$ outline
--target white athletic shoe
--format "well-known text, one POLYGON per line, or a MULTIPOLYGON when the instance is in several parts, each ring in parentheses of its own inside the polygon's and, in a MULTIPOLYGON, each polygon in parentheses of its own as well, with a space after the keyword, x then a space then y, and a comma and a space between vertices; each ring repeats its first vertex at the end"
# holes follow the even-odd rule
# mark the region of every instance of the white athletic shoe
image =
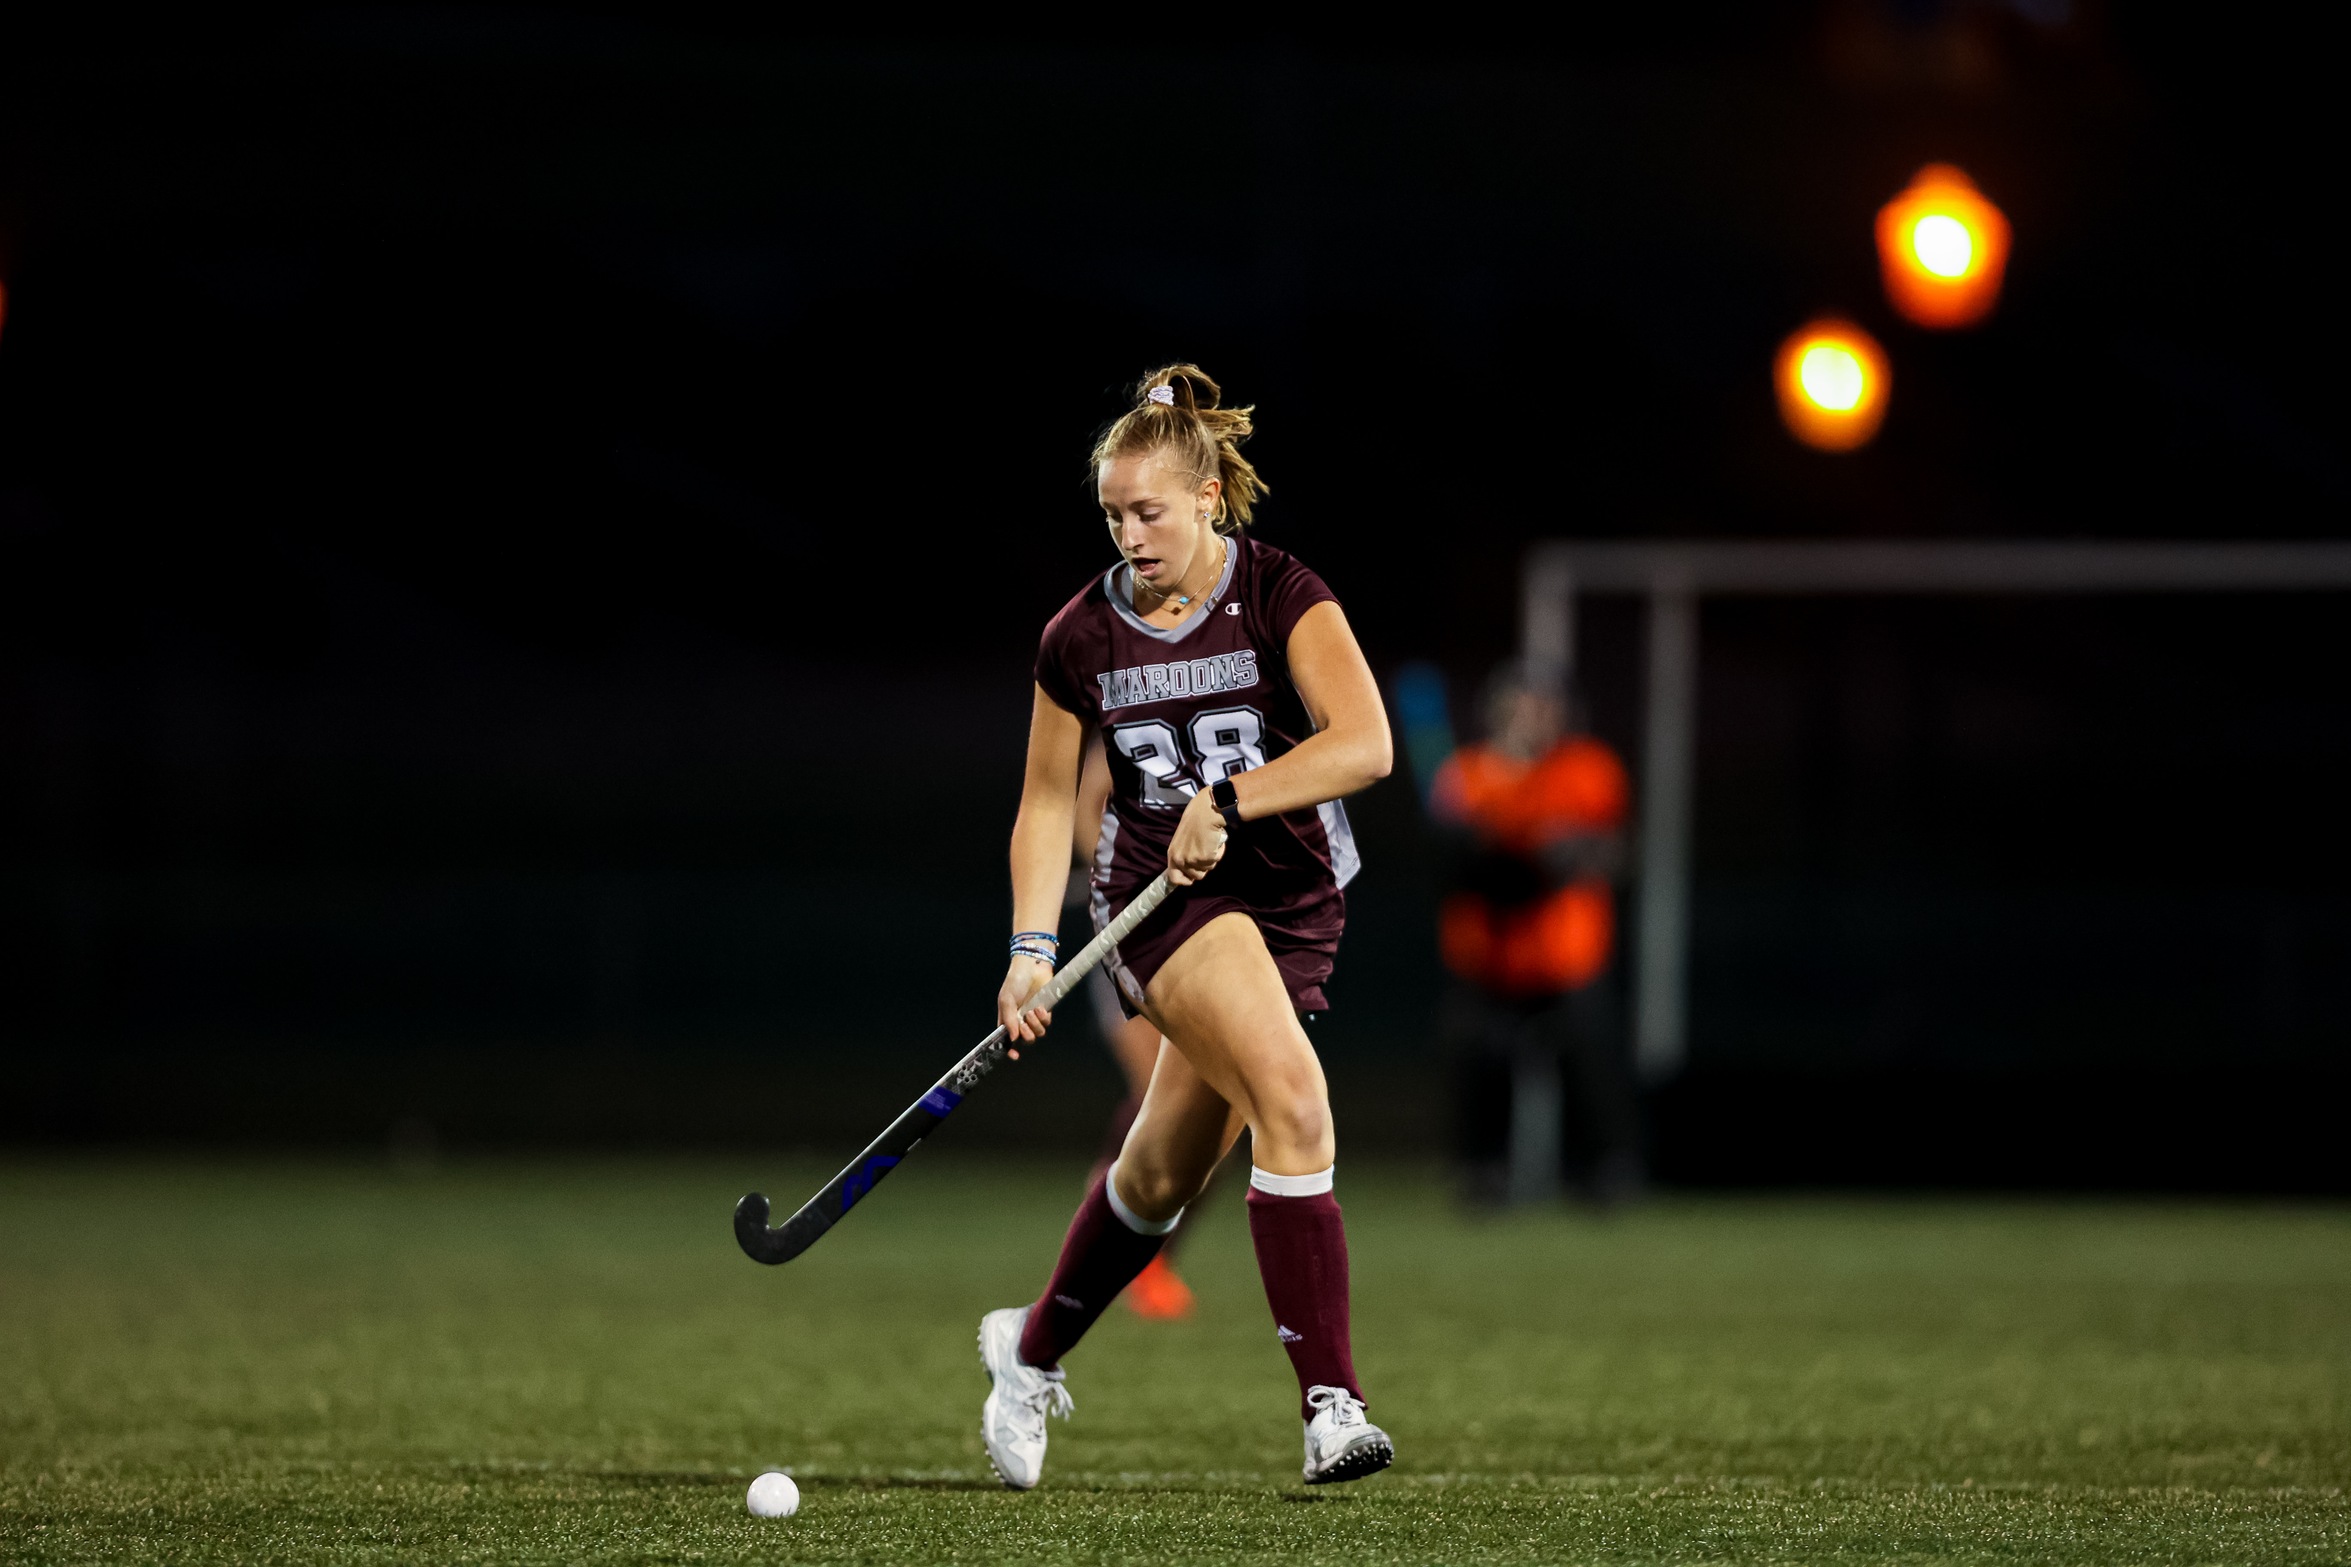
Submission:
POLYGON ((1308 1485, 1349 1481, 1371 1475, 1391 1465, 1394 1455, 1393 1442, 1387 1433, 1367 1421, 1364 1404, 1345 1388, 1317 1385, 1308 1390, 1308 1404, 1316 1413, 1305 1423, 1303 1480, 1308 1485))
POLYGON ((984 1316, 979 1331, 980 1357, 993 1385, 983 1405, 983 1443, 995 1472, 1009 1489, 1031 1489, 1039 1482, 1047 1444, 1046 1418, 1049 1413, 1069 1419, 1075 1403, 1063 1383, 1063 1371, 1042 1371, 1019 1360, 1018 1347, 1029 1306, 995 1310, 984 1316))

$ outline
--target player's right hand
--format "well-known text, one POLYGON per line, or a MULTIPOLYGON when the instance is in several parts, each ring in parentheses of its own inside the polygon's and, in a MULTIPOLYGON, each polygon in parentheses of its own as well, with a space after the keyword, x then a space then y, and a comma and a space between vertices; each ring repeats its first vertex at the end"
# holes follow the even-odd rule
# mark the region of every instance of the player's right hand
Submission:
POLYGON ((1193 795, 1180 818, 1171 841, 1168 856, 1168 880, 1173 887, 1185 887, 1197 882, 1220 862, 1226 847, 1226 827, 1208 790, 1202 790, 1193 795))
MULTIPOLYGON (((997 1001, 999 1023, 1005 1026, 1013 1044, 1042 1039, 1051 1020, 1051 1012, 1045 1011, 1023 1015, 1021 1005, 1051 979, 1052 965, 1024 956, 1011 958, 997 1001)), ((1018 1058, 1017 1048, 1008 1052, 1014 1060, 1018 1058)))

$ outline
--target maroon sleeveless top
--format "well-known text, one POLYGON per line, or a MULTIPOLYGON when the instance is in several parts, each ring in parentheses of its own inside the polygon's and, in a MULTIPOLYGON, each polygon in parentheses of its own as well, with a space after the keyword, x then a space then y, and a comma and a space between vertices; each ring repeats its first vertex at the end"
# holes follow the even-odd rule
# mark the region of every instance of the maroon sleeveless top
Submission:
MULTIPOLYGON (((1180 812, 1195 792, 1282 755, 1313 731, 1290 677, 1285 651, 1291 632, 1308 608, 1336 598, 1316 574, 1283 550, 1240 536, 1232 538, 1225 571, 1194 614, 1172 629, 1152 626, 1133 610, 1132 572, 1122 562, 1090 583, 1047 624, 1035 664, 1035 681, 1057 705, 1100 728, 1113 780, 1091 877, 1097 927, 1161 872, 1180 812)), ((1181 916, 1181 903, 1246 909, 1278 952, 1284 932, 1334 951, 1344 906, 1339 894, 1359 865, 1343 806, 1334 801, 1249 822, 1230 837, 1223 861, 1194 887, 1181 890, 1122 946, 1129 969, 1141 969, 1154 926, 1190 929, 1202 921, 1181 916)))

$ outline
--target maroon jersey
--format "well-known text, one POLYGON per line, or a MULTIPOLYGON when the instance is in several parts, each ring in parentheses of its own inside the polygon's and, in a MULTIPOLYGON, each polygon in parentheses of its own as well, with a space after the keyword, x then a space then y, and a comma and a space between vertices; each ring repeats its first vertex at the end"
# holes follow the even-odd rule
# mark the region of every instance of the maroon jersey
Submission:
MULTIPOLYGON (((1290 677, 1285 653, 1291 632, 1308 608, 1336 598, 1316 575, 1286 552, 1244 537, 1233 537, 1224 573, 1195 613, 1174 628, 1153 627, 1134 611, 1132 574, 1122 561, 1090 584, 1053 618, 1042 639, 1034 677, 1052 701, 1101 729, 1113 779, 1091 879, 1097 927, 1161 871, 1180 814, 1193 793, 1282 755, 1313 731, 1290 677)), ((1187 935, 1214 908, 1241 908, 1256 917, 1278 959, 1289 937, 1327 953, 1334 950, 1344 907, 1340 893, 1360 863, 1344 810, 1336 801, 1246 823, 1230 837, 1222 862, 1193 888, 1181 890, 1122 946, 1122 990, 1147 986, 1163 944, 1151 938, 1156 927, 1187 935)), ((1319 981, 1300 1005, 1320 1010, 1319 981)))

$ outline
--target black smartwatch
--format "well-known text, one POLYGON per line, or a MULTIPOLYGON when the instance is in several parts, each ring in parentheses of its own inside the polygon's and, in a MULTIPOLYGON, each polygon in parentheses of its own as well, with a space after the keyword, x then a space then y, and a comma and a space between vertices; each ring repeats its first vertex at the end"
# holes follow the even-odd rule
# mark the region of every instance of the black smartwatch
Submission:
POLYGON ((1212 801, 1223 820, 1228 831, 1237 831, 1242 824, 1235 786, 1231 778, 1227 777, 1218 780, 1211 788, 1212 801))

